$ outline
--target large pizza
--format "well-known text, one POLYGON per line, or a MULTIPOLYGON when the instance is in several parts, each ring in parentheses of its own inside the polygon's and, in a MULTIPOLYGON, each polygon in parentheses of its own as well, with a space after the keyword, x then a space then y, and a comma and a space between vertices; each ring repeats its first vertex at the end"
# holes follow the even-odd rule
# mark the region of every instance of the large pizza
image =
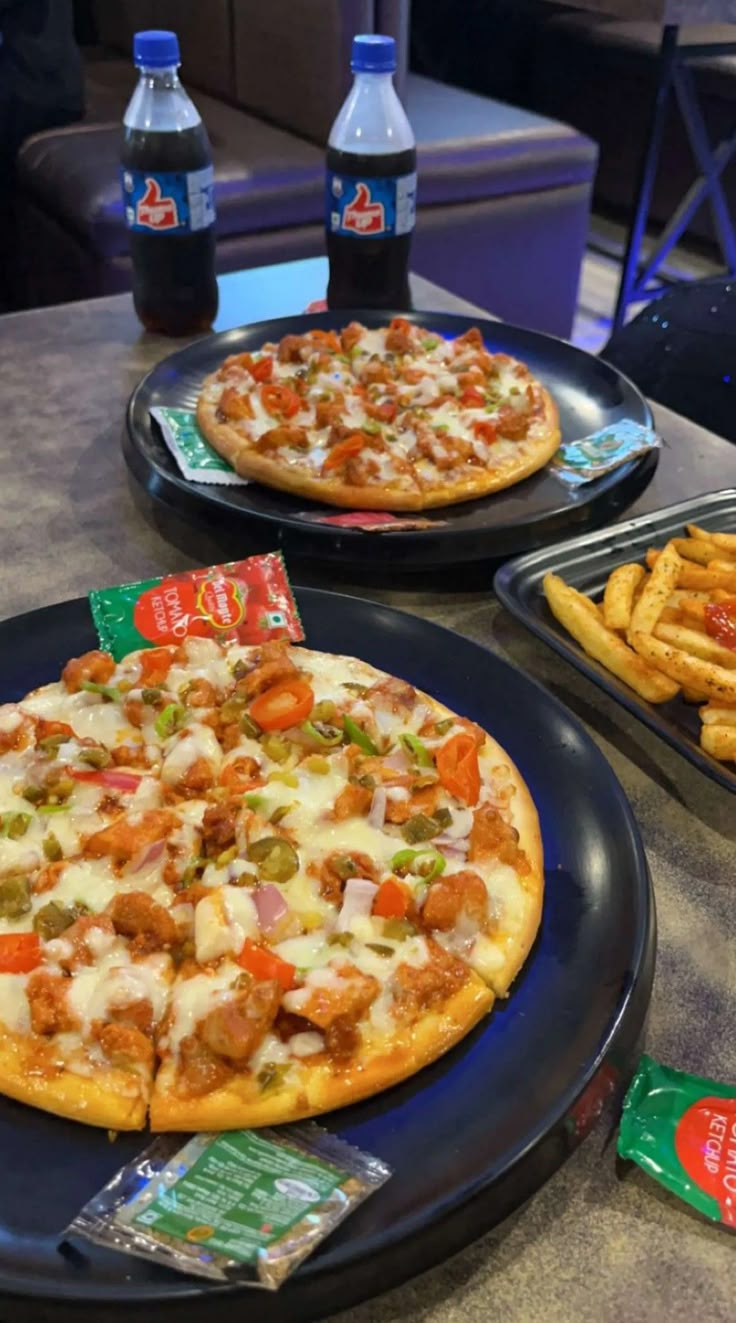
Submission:
POLYGON ((361 661, 273 643, 225 649, 213 640, 191 638, 179 645, 133 653, 118 663, 97 650, 67 663, 60 680, 0 709, 0 1092, 40 1108, 110 1129, 132 1129, 181 1130, 242 1128, 317 1114, 375 1093, 414 1073, 462 1039, 508 989, 531 947, 540 919, 544 876, 537 814, 519 771, 487 732, 410 686, 361 661))
POLYGON ((198 425, 211 444, 243 476, 317 501, 363 509, 420 510, 466 501, 509 487, 544 466, 559 446, 558 412, 552 397, 526 366, 506 354, 488 352, 477 327, 448 340, 398 317, 389 326, 370 330, 354 322, 340 332, 316 330, 286 336, 277 344, 266 343, 258 352, 232 355, 205 381, 197 406, 198 425))

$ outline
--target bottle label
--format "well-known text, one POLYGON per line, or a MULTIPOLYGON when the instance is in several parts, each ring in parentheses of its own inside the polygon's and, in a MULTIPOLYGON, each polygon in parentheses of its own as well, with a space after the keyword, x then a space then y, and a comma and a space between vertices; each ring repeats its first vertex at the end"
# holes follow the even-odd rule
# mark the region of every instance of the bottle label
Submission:
POLYGON ((129 229, 146 233, 192 232, 206 229, 214 223, 215 215, 213 190, 214 178, 213 168, 208 166, 199 170, 186 172, 129 170, 124 168, 121 172, 126 224, 129 229))
POLYGON ((416 174, 363 179, 327 171, 327 225, 330 232, 362 238, 390 237, 411 233, 415 225, 416 203, 416 174))

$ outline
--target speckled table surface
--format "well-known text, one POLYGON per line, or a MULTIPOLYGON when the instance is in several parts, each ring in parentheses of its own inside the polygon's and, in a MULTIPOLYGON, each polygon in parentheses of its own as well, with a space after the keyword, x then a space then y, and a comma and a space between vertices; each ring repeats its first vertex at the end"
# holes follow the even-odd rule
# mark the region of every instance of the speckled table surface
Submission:
MULTIPOLYGON (((87 592, 92 587, 142 578, 248 551, 216 530, 196 529, 153 508, 129 481, 118 444, 125 401, 143 372, 173 349, 170 342, 141 334, 127 296, 121 296, 0 318, 0 547, 4 572, 0 584, 0 615, 7 616, 87 592)), ((642 830, 654 881, 659 923, 658 962, 647 1042, 651 1055, 679 1067, 736 1082, 736 799, 706 779, 615 703, 515 623, 492 598, 490 568, 478 567, 457 586, 457 575, 431 575, 390 587, 291 564, 293 580, 371 596, 461 630, 542 681, 584 722, 625 787, 642 830)), ((636 1169, 622 1181, 616 1176, 613 1145, 604 1120, 530 1203, 458 1256, 415 1281, 350 1311, 350 1323, 460 1323, 502 1318, 508 1323, 637 1323, 641 1320, 731 1320, 736 1298, 736 1242, 731 1234, 703 1222, 636 1169)), ((644 512, 699 493, 736 485, 736 448, 661 408, 655 411, 665 445, 656 476, 631 513, 644 512)), ((298 309, 323 292, 324 268, 317 262, 279 273, 273 283, 272 316, 298 309)), ((222 325, 264 317, 265 277, 246 273, 223 280, 222 325)), ((415 305, 462 312, 468 308, 422 280, 415 283, 415 305)))

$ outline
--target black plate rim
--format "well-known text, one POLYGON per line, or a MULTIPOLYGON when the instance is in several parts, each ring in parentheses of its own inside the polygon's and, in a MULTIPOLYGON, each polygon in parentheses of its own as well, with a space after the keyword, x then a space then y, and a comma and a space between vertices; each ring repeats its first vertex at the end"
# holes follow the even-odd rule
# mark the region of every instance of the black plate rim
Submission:
MULTIPOLYGON (((287 330, 325 326, 358 318, 369 324, 399 315, 417 323, 429 317, 455 333, 476 325, 489 335, 506 332, 550 345, 574 359, 584 373, 589 361, 609 372, 638 405, 643 425, 654 426, 653 410, 636 384, 615 366, 562 338, 486 317, 427 310, 382 310, 357 308, 276 318, 212 333, 174 351, 152 367, 135 386, 126 406, 122 447, 125 461, 136 479, 157 500, 175 510, 225 517, 258 525, 314 548, 306 553, 325 560, 348 555, 358 562, 372 559, 371 547, 380 542, 384 561, 399 549, 428 565, 489 559, 501 553, 488 544, 527 530, 536 545, 548 524, 553 536, 561 523, 585 510, 590 527, 599 527, 612 501, 626 493, 625 505, 635 499, 649 482, 659 461, 659 450, 653 450, 618 467, 603 492, 594 481, 566 507, 564 487, 560 483, 560 504, 524 520, 512 520, 487 530, 436 527, 431 529, 397 531, 371 535, 352 528, 339 528, 299 519, 288 512, 242 511, 228 502, 228 488, 188 482, 175 468, 165 469, 149 456, 140 437, 135 417, 138 401, 162 367, 171 365, 208 340, 221 344, 223 355, 233 348, 244 331, 264 339, 279 338, 287 330), (441 548, 427 560, 428 542, 441 548), (339 550, 334 544, 339 535, 339 550)), ((438 510, 428 512, 430 517, 442 514, 438 510)), ((492 501, 494 494, 479 500, 492 501)), ((169 455, 161 443, 163 457, 169 455)))
MULTIPOLYGON (((736 502, 736 488, 726 488, 707 495, 686 499, 586 535, 558 542, 552 547, 532 552, 507 562, 495 573, 493 588, 502 605, 528 629, 638 719, 685 759, 717 784, 736 794, 736 773, 731 773, 685 735, 680 735, 660 717, 656 705, 647 703, 585 654, 573 639, 558 634, 552 626, 529 612, 516 595, 518 581, 529 576, 535 577, 542 567, 555 573, 555 559, 560 553, 598 544, 615 535, 625 536, 651 527, 652 518, 661 515, 677 516, 681 513, 697 523, 698 513, 708 509, 704 502, 726 499, 736 502)), ((621 554, 620 565, 632 557, 621 554)))
MULTIPOLYGON (((442 1202, 442 1221, 472 1204, 501 1177, 509 1174, 569 1112, 597 1074, 636 1000, 650 995, 653 972, 653 950, 656 943, 656 905, 648 861, 634 812, 617 776, 579 719, 538 681, 496 654, 490 654, 503 669, 515 671, 526 685, 538 693, 545 704, 551 705, 588 749, 607 778, 612 795, 621 810, 635 866, 632 885, 642 917, 632 945, 630 978, 587 1068, 559 1095, 554 1109, 546 1114, 515 1150, 508 1150, 499 1171, 487 1173, 442 1202)), ((75 1303, 84 1308, 119 1303, 123 1306, 174 1304, 208 1296, 229 1301, 249 1298, 247 1290, 235 1284, 223 1286, 182 1278, 174 1290, 167 1287, 155 1291, 133 1288, 121 1302, 119 1287, 110 1286, 77 1293, 72 1282, 54 1284, 27 1278, 7 1289, 0 1270, 0 1295, 4 1301, 75 1303)), ((402 1238, 386 1246, 383 1233, 377 1233, 358 1244, 340 1246, 332 1263, 308 1262, 300 1269, 299 1280, 319 1281, 369 1260, 378 1260, 386 1250, 397 1250, 438 1223, 439 1217, 428 1213, 404 1221, 402 1238)), ((452 629, 391 606, 328 590, 295 586, 297 599, 328 599, 339 608, 340 602, 359 603, 390 617, 401 617, 486 654, 484 645, 452 629)), ((86 602, 86 598, 75 598, 23 613, 0 623, 23 624, 42 614, 59 613, 86 602)), ((482 1234, 483 1226, 464 1234, 459 1248, 482 1234)), ((553 1170, 562 1165, 568 1154, 563 1154, 555 1163, 553 1170)), ((403 1278, 413 1275, 413 1268, 403 1278)))

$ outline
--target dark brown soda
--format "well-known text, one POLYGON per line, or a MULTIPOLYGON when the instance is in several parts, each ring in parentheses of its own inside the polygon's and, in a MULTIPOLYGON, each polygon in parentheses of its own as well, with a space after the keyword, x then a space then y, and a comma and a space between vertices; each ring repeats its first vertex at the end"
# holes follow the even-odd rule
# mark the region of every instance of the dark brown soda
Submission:
MULTIPOLYGON (((326 239, 329 264, 328 307, 332 309, 348 308, 411 309, 411 302, 408 277, 412 234, 372 238, 333 234, 328 227, 326 239)), ((385 155, 372 154, 362 155, 327 147, 327 170, 351 178, 399 177, 416 171, 416 150, 412 149, 385 155)))
MULTIPOLYGON (((146 330, 174 337, 209 331, 217 315, 219 295, 215 275, 215 226, 211 225, 205 229, 183 234, 171 233, 160 234, 129 230, 128 235, 133 266, 133 296, 136 313, 146 330)), ((201 124, 177 133, 125 128, 121 161, 124 169, 158 172, 188 172, 206 168, 211 160, 206 131, 201 124)))

